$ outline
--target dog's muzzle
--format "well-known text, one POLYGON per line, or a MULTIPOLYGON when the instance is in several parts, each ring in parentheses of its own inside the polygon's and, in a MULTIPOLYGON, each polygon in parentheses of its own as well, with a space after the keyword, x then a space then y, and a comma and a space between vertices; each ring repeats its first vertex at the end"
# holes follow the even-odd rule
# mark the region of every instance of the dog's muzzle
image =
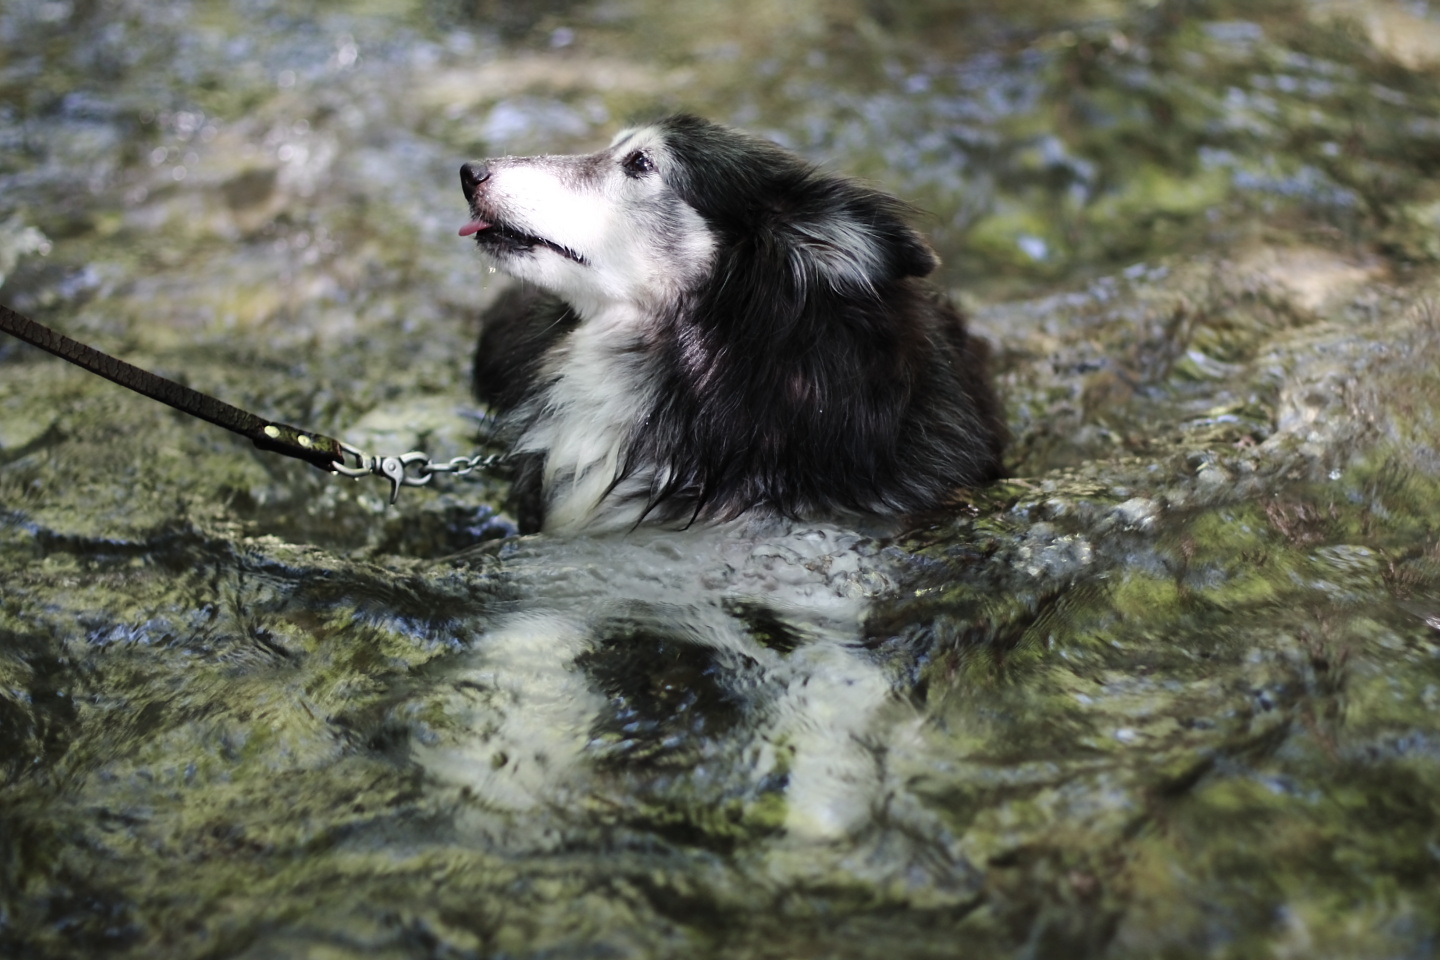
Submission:
POLYGON ((478 195, 483 192, 482 185, 491 178, 492 172, 485 161, 463 163, 460 169, 462 191, 471 209, 472 217, 457 231, 460 236, 475 236, 477 241, 494 252, 528 252, 540 245, 582 266, 589 266, 588 260, 578 252, 544 237, 524 232, 507 224, 486 208, 490 204, 482 204, 478 195))

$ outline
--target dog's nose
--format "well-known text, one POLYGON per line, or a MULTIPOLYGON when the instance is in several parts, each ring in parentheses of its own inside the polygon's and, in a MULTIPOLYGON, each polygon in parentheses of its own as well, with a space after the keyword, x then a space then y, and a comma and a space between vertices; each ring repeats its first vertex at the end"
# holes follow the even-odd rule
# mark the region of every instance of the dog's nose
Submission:
POLYGON ((483 161, 477 162, 467 162, 460 167, 460 176, 463 192, 467 200, 472 199, 477 186, 489 178, 491 174, 487 164, 483 161))

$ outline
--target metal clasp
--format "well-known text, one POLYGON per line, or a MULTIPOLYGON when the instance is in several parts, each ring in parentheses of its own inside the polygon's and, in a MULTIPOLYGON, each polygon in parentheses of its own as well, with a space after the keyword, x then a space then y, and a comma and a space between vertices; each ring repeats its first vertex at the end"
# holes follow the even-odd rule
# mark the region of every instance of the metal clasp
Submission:
POLYGON ((381 457, 378 472, 391 483, 391 492, 389 501, 392 505, 397 501, 400 488, 404 486, 417 487, 427 485, 433 477, 430 467, 430 458, 424 453, 412 451, 396 457, 395 456, 381 457))
POLYGON ((332 472, 352 478, 374 475, 384 477, 391 485, 389 504, 395 504, 401 487, 417 487, 427 485, 433 477, 430 457, 422 452, 413 451, 397 456, 372 456, 344 442, 340 442, 340 446, 345 453, 355 458, 356 466, 337 463, 332 465, 332 472))

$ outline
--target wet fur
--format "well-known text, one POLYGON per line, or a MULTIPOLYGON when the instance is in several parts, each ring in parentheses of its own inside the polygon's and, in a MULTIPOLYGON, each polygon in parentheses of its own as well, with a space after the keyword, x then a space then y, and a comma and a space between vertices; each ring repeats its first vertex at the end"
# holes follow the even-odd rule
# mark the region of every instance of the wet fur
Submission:
POLYGON ((928 244, 909 225, 903 203, 857 181, 827 174, 769 142, 684 114, 624 132, 605 150, 579 157, 504 158, 467 166, 462 176, 480 249, 495 265, 523 282, 502 295, 486 314, 473 368, 476 394, 500 413, 522 466, 514 488, 521 529, 576 531, 655 522, 723 521, 756 511, 802 518, 908 514, 942 505, 958 490, 999 478, 1004 431, 987 370, 987 347, 967 334, 959 314, 923 280, 938 264, 928 244))

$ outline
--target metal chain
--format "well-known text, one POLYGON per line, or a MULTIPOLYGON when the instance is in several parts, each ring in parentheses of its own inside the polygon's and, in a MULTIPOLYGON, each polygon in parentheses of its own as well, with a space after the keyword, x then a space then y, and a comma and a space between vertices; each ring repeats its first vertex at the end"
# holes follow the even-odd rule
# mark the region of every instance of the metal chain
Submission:
POLYGON ((423 467, 431 473, 449 473, 458 476, 464 476, 477 470, 487 470, 496 468, 505 462, 508 458, 508 454, 477 454, 469 457, 456 457, 445 463, 426 463, 423 467))
POLYGON ((337 463, 332 466, 332 472, 347 477, 356 478, 372 475, 383 477, 391 484, 390 503, 395 504, 401 487, 417 487, 427 485, 435 474, 442 473, 463 476, 475 471, 494 469, 508 461, 508 454, 478 454, 468 457, 457 457, 443 463, 434 463, 426 453, 413 451, 397 456, 373 456, 341 441, 340 446, 344 453, 356 460, 355 466, 337 463))

